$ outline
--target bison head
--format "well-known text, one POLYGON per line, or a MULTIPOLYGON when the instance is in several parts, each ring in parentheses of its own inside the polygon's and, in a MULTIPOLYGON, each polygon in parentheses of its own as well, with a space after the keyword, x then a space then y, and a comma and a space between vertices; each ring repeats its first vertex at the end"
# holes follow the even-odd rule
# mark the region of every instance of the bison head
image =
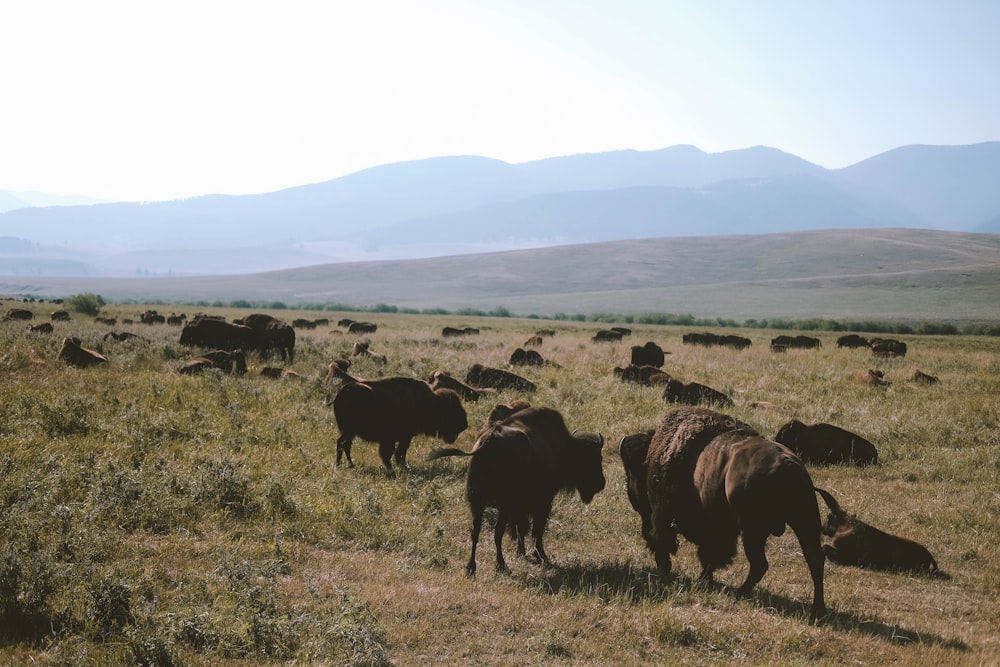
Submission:
POLYGON ((596 434, 584 434, 582 435, 574 436, 581 446, 578 456, 573 460, 573 468, 572 473, 574 484, 582 502, 586 504, 590 503, 597 494, 605 488, 606 484, 602 463, 603 436, 596 434))
POLYGON ((780 427, 774 439, 774 441, 784 445, 796 452, 798 443, 801 436, 806 427, 801 421, 794 419, 780 427))
POLYGON ((437 434, 448 444, 454 443, 458 437, 468 426, 467 415, 462 405, 460 397, 454 390, 441 388, 434 391, 437 405, 437 434))

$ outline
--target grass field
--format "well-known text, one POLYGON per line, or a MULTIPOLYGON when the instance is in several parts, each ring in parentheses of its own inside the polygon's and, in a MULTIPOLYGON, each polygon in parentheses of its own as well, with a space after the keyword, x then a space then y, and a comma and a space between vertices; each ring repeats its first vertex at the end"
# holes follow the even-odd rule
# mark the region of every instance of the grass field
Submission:
MULTIPOLYGON (((467 451, 493 404, 521 398, 562 411, 570 428, 604 434, 606 489, 587 506, 568 496, 558 498, 545 540, 553 568, 517 558, 508 543, 509 576, 494 575, 491 530, 483 530, 477 578, 466 578, 469 518, 464 499, 465 460, 425 461, 437 441, 419 436, 410 451, 409 468, 391 479, 382 470, 374 443, 355 442, 355 468, 335 467, 336 424, 324 402, 339 387, 322 383, 330 359, 347 356, 355 339, 334 325, 298 333, 294 368, 303 377, 272 381, 258 374, 265 361, 251 355, 248 375, 180 376, 175 369, 195 352, 178 345, 179 327, 119 325, 148 339, 121 343, 102 339, 111 328, 77 314, 48 337, 28 334, 22 322, 0 324, 0 664, 100 665, 417 664, 842 664, 973 665, 1000 663, 1000 490, 1000 339, 962 336, 904 336, 910 352, 902 359, 874 360, 867 350, 837 349, 836 334, 817 333, 824 347, 776 354, 767 349, 774 330, 725 330, 752 338, 754 346, 743 351, 682 345, 685 327, 639 326, 621 343, 592 343, 596 323, 498 318, 364 314, 379 330, 365 337, 388 364, 357 358, 350 371, 364 377, 395 375, 424 378, 439 367, 462 379, 472 362, 504 367, 511 352, 542 326, 557 329, 538 351, 561 366, 518 370, 539 386, 534 396, 503 391, 496 400, 465 404, 471 426, 456 444, 467 451), (639 534, 639 518, 629 505, 616 443, 624 435, 655 426, 668 409, 656 388, 621 383, 610 368, 627 363, 630 345, 651 340, 670 352, 664 369, 681 380, 702 382, 734 396, 736 407, 727 411, 771 437, 786 420, 827 421, 852 430, 877 444, 881 463, 874 468, 810 467, 812 479, 865 521, 928 545, 946 577, 890 573, 826 564, 826 597, 832 613, 818 625, 807 624, 812 587, 796 541, 790 534, 768 540, 769 571, 749 601, 732 595, 746 573, 742 552, 712 587, 700 582, 694 547, 682 540, 672 576, 660 578, 639 534), (109 366, 79 371, 55 361, 61 338, 73 334, 110 358, 109 366), (857 380, 870 368, 882 369, 892 385, 880 390, 857 380), (442 326, 478 326, 479 336, 443 340, 442 326), (917 368, 940 378, 939 385, 922 386, 907 380, 917 368)), ((102 315, 134 318, 145 306, 111 306, 102 315)), ((317 314, 279 311, 285 321, 317 314)), ((205 309, 232 317, 246 312, 205 309)))

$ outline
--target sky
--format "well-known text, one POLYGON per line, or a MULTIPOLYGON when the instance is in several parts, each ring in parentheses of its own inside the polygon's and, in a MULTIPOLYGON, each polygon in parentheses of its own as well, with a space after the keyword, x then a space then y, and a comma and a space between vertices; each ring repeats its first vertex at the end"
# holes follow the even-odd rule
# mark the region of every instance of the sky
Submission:
POLYGON ((829 168, 842 167, 907 144, 959 145, 1000 139, 1000 3, 993 0, 444 0, 195 0, 137 2, 133 0, 34 0, 6 4, 0 15, 0 190, 86 196, 110 200, 155 201, 209 194, 250 194, 329 180, 381 164, 449 155, 479 155, 515 163, 555 156, 625 149, 650 150, 686 143, 712 153, 765 144, 829 168))

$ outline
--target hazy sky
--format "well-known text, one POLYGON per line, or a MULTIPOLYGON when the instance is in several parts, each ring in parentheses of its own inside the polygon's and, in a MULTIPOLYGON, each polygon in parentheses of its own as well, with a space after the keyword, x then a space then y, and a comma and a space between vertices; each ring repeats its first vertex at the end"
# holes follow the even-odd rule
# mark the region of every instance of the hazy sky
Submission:
POLYGON ((710 153, 765 144, 830 168, 841 167, 904 144, 967 144, 1000 139, 1000 3, 993 0, 648 0, 411 0, 237 1, 33 0, 7 3, 0 14, 0 189, 133 200, 158 200, 212 193, 251 193, 328 180, 375 165, 443 155, 481 155, 515 163, 552 156, 630 148, 644 150, 691 143, 710 153))

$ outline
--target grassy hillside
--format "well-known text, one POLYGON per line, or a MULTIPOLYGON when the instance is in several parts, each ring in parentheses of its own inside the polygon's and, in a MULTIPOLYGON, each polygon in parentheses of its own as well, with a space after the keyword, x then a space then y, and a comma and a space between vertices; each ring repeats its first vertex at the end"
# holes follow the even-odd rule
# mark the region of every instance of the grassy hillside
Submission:
POLYGON ((365 306, 383 303, 406 308, 483 309, 504 307, 516 314, 671 313, 742 320, 753 318, 855 318, 953 321, 996 321, 1000 316, 1000 235, 898 230, 840 230, 764 235, 648 239, 419 260, 334 264, 243 276, 126 280, 114 279, 0 278, 0 293, 56 296, 90 291, 114 300, 209 302, 217 300, 281 301, 287 304, 330 303, 365 306))
MULTIPOLYGON (((119 665, 386 664, 818 664, 980 665, 1000 662, 996 614, 1000 599, 1000 528, 998 412, 1000 341, 988 338, 908 336, 906 358, 875 361, 867 350, 837 349, 834 334, 820 333, 822 349, 771 353, 767 345, 773 330, 726 330, 750 337, 754 346, 743 351, 682 345, 683 327, 637 326, 623 343, 592 343, 595 323, 370 314, 379 331, 365 338, 388 363, 358 357, 350 369, 358 375, 425 377, 438 367, 461 377, 473 362, 503 367, 511 352, 543 325, 557 330, 538 350, 560 366, 519 369, 539 386, 535 395, 503 392, 492 401, 465 404, 471 426, 456 444, 468 451, 493 404, 522 398, 561 410, 570 428, 604 434, 606 489, 587 507, 571 496, 559 497, 546 537, 552 568, 517 558, 505 543, 511 576, 495 575, 489 525, 480 541, 478 577, 465 578, 469 521, 464 495, 465 460, 425 461, 436 440, 419 436, 410 451, 410 468, 391 479, 382 471, 374 444, 355 442, 353 468, 334 466, 337 429, 323 400, 338 388, 322 382, 330 359, 348 355, 355 339, 334 326, 298 333, 295 368, 303 377, 275 381, 258 375, 266 361, 252 356, 247 376, 180 376, 175 370, 193 351, 178 345, 178 327, 126 326, 147 340, 118 343, 102 339, 109 328, 77 316, 49 337, 28 334, 18 321, 0 325, 0 664, 119 665), (832 614, 817 626, 806 623, 812 586, 793 535, 768 540, 770 569, 751 600, 732 595, 747 570, 742 552, 713 586, 698 582, 695 549, 682 540, 673 575, 661 578, 639 535, 639 519, 628 504, 616 444, 623 435, 655 426, 668 409, 656 388, 621 383, 609 370, 628 359, 629 346, 651 340, 669 351, 664 369, 682 380, 703 382, 733 396, 737 405, 728 412, 770 436, 788 419, 833 422, 876 443, 881 464, 872 468, 809 467, 815 484, 832 491, 848 511, 883 529, 917 539, 931 550, 946 576, 932 577, 870 571, 827 563, 825 592, 832 614), (75 335, 110 358, 109 367, 77 371, 54 360, 62 336, 75 335), (893 385, 884 390, 857 382, 868 368, 881 368, 893 385), (480 336, 441 339, 442 326, 477 326, 480 336), (908 380, 917 368, 940 378, 940 385, 922 386, 908 380)), ((106 314, 134 318, 143 306, 111 306, 106 314)), ((281 311, 285 319, 316 314, 281 311)))

